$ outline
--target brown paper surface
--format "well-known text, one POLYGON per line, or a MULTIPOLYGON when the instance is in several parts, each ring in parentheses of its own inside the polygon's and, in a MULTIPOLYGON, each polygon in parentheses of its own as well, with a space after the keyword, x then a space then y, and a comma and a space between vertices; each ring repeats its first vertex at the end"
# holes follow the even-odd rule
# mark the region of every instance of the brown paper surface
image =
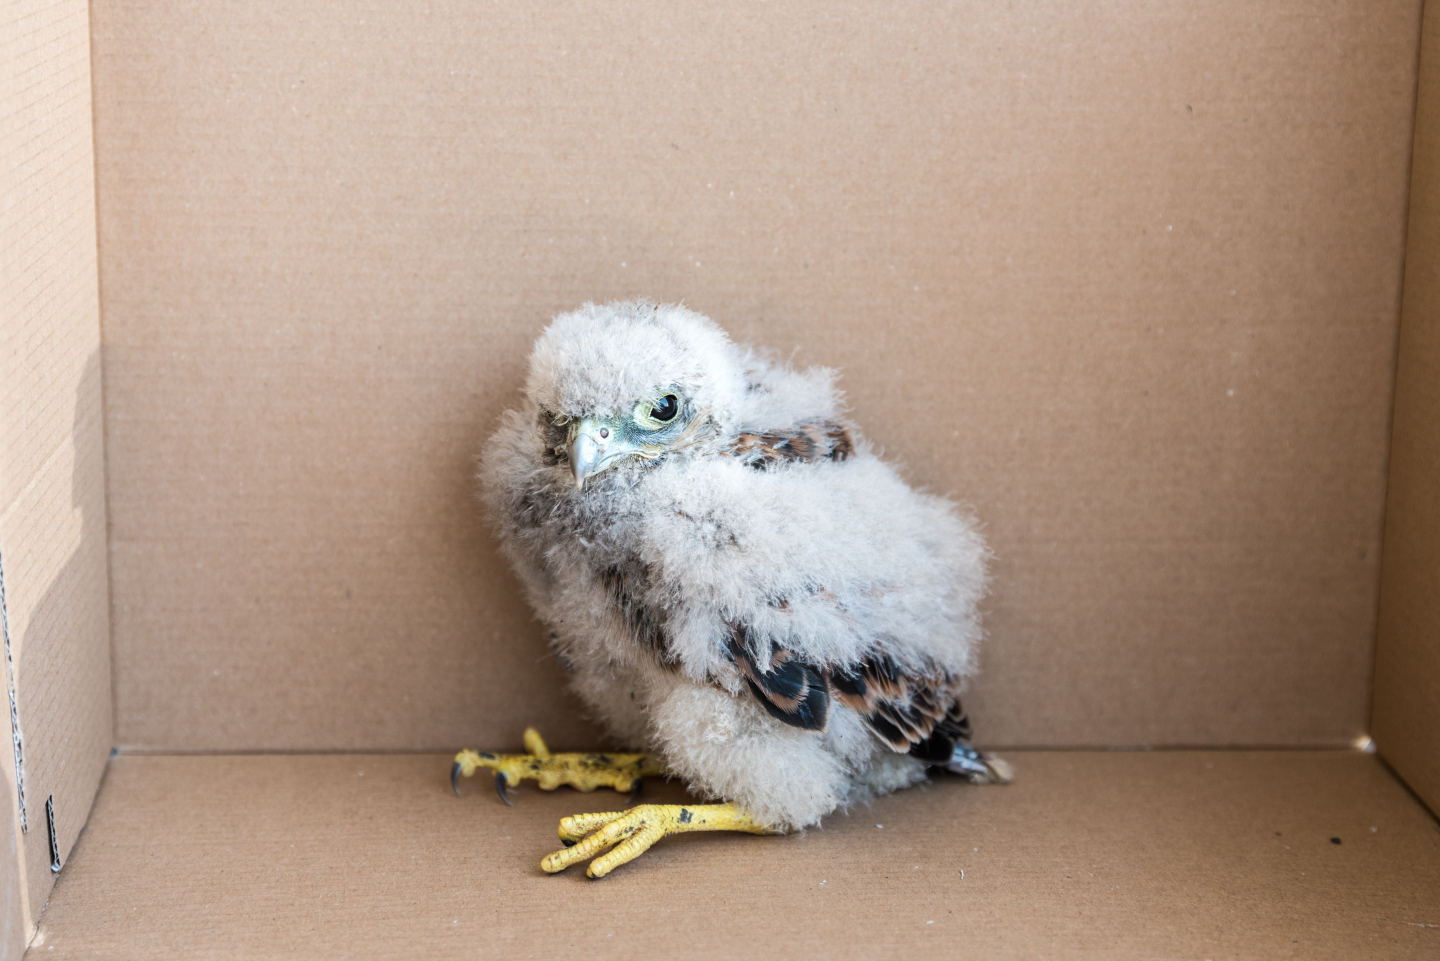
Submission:
POLYGON ((1375 666, 1373 720, 1374 736, 1385 757, 1434 810, 1440 810, 1440 594, 1435 587, 1440 580, 1440 15, 1433 7, 1425 23, 1413 164, 1403 312, 1400 335, 1379 628, 1375 666))
MULTIPOLYGON (((449 793, 449 756, 120 757, 113 763, 86 834, 56 888, 32 952, 47 959, 204 958, 701 958, 750 957, 781 944, 787 957, 1196 958, 1414 959, 1440 953, 1440 829, 1374 758, 1355 751, 1013 754, 1018 779, 1005 788, 977 788, 951 778, 854 809, 801 836, 693 835, 669 839, 601 881, 588 881, 580 870, 546 877, 538 861, 557 846, 555 826, 563 815, 625 806, 619 794, 517 789, 508 809, 481 778, 464 782, 462 798, 449 793)), ((648 799, 682 803, 679 787, 660 784, 648 799)))
POLYGON ((562 746, 593 744, 473 504, 473 457, 521 382, 525 349, 549 317, 584 301, 641 295, 690 303, 745 339, 843 370, 856 421, 918 484, 974 504, 997 553, 988 645, 971 712, 983 741, 1002 744, 1340 744, 1366 729, 1419 14, 1417 2, 1029 6, 781 3, 516 7, 393 2, 304 7, 266 2, 184 4, 96 0, 94 25, 118 739, 138 750, 450 748, 477 739, 506 744, 521 723, 540 723, 562 746))
POLYGON ((108 617, 105 503, 88 16, 86 2, 25 2, 8 5, 0 26, 0 313, 0 573, 3 577, 5 648, 0 654, 0 710, 6 745, 0 754, 3 827, 14 839, 0 844, 0 862, 17 850, 23 858, 0 873, 9 884, 0 893, 4 949, 16 957, 53 884, 48 809, 54 813, 55 852, 62 864, 84 823, 112 742, 111 659, 108 617), (18 717, 18 745, 10 718, 18 717))
POLYGON ((11 827, 16 821, 15 798, 10 790, 5 790, 0 805, 0 815, 3 819, 4 830, 0 834, 0 957, 17 958, 22 956, 32 932, 30 921, 26 915, 27 894, 24 890, 24 876, 18 839, 20 834, 11 827))

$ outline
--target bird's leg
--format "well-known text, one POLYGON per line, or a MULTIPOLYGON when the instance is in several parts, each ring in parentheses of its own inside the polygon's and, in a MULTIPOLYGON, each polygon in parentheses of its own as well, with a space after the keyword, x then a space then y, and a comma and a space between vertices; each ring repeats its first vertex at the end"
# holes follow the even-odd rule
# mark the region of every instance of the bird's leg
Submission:
POLYGON ((466 750, 457 754, 451 772, 452 787, 459 793, 459 777, 470 777, 479 768, 495 769, 495 786, 502 800, 510 804, 505 788, 526 778, 536 780, 542 790, 553 790, 565 784, 587 793, 599 787, 611 787, 620 792, 638 793, 644 777, 666 774, 666 770, 660 761, 646 754, 630 753, 570 753, 552 754, 535 728, 527 728, 524 734, 526 754, 508 755, 466 750))
POLYGON ((698 831, 738 831, 755 834, 780 834, 784 831, 760 822, 742 808, 730 803, 694 805, 641 804, 626 811, 576 815, 562 819, 558 835, 567 848, 547 856, 540 865, 548 873, 559 872, 608 848, 614 849, 592 860, 586 872, 591 879, 603 877, 616 867, 635 859, 663 836, 698 831))

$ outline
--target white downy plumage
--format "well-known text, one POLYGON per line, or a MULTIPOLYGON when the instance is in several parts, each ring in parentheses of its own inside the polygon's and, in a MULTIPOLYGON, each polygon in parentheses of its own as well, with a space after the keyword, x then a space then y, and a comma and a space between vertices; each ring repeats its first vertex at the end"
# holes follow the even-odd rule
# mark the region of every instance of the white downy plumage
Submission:
POLYGON ((523 404, 505 414, 482 459, 483 492, 502 543, 578 694, 621 744, 660 753, 670 772, 711 797, 732 801, 781 830, 813 825, 837 807, 917 783, 931 766, 948 766, 978 781, 1008 779, 1003 763, 972 750, 957 690, 973 672, 988 552, 975 523, 942 498, 914 491, 843 422, 843 402, 830 369, 797 371, 732 342, 713 322, 685 308, 636 301, 585 307, 557 318, 534 344, 523 404), (581 479, 570 454, 577 431, 592 434, 600 457, 609 443, 634 450, 581 479), (664 425, 643 413, 671 415, 664 425))

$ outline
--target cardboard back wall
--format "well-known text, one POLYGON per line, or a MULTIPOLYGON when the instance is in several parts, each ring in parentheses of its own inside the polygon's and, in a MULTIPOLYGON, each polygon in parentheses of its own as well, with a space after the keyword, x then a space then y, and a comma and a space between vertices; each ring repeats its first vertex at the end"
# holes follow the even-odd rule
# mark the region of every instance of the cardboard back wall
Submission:
POLYGON ((481 5, 437 2, 306 4, 96 0, 92 9, 117 742, 150 751, 416 749, 514 745, 528 721, 561 747, 594 744, 474 505, 474 457, 521 382, 527 346, 553 314, 591 300, 638 296, 689 303, 742 338, 843 372, 856 421, 918 484, 974 505, 997 554, 984 673, 971 698, 980 741, 994 745, 1342 745, 1366 731, 1420 6, 1417 2, 1012 5, 898 2, 843 9, 823 3, 481 5))

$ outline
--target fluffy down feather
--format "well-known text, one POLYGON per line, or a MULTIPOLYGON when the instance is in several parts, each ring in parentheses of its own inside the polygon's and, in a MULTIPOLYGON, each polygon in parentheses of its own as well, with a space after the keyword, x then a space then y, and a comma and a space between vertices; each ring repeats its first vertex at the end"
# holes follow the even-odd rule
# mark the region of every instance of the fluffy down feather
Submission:
POLYGON ((957 692, 973 671, 988 552, 975 524, 946 500, 913 490, 847 425, 834 371, 795 370, 732 342, 713 322, 684 308, 638 301, 585 307, 557 318, 535 343, 523 403, 505 414, 481 461, 484 495, 506 554, 582 699, 620 742, 661 753, 670 771, 712 797, 736 802, 781 829, 809 826, 841 805, 913 784, 969 735, 957 692), (592 477, 579 489, 557 441, 565 423, 588 417, 619 417, 669 390, 683 399, 689 425, 659 456, 630 458, 592 477))

